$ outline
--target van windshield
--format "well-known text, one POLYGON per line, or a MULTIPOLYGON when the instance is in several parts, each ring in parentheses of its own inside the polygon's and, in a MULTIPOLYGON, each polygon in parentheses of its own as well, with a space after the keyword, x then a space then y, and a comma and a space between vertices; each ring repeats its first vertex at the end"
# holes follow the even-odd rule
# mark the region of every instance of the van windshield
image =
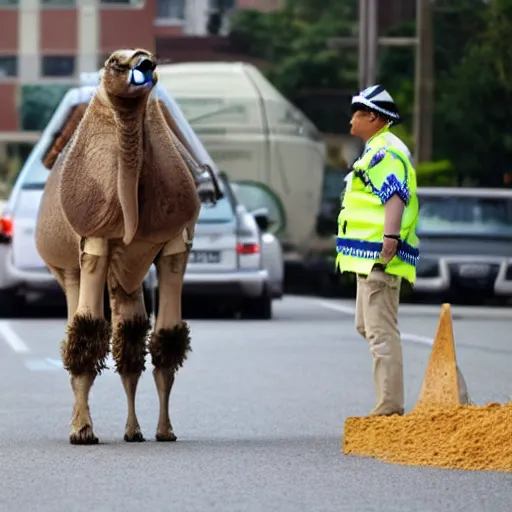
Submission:
POLYGON ((418 235, 440 235, 487 236, 495 236, 512 238, 512 198, 497 197, 493 198, 473 196, 460 197, 447 195, 434 197, 423 196, 419 192, 418 196, 420 204, 418 230, 418 235))

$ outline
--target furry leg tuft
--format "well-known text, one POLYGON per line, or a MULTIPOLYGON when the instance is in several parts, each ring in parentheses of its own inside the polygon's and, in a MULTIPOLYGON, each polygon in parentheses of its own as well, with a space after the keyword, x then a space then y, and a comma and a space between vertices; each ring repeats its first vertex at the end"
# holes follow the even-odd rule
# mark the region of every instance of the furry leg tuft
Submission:
POLYGON ((190 330, 187 322, 182 321, 177 325, 169 329, 161 329, 157 332, 153 334, 149 346, 149 350, 151 354, 154 367, 160 369, 169 369, 176 371, 182 366, 187 358, 187 354, 192 351, 190 341, 190 330))
POLYGON ((135 374, 140 375, 145 369, 145 357, 147 353, 146 346, 146 339, 151 326, 149 319, 146 316, 138 315, 133 318, 123 321, 116 327, 113 338, 112 345, 112 354, 116 364, 116 370, 120 375, 131 374, 135 374))
POLYGON ((73 319, 67 330, 67 339, 61 343, 61 356, 63 363, 65 369, 73 375, 87 374, 98 375, 107 368, 106 361, 109 351, 109 345, 111 334, 111 325, 103 318, 94 318, 90 313, 82 315, 76 315, 73 319))

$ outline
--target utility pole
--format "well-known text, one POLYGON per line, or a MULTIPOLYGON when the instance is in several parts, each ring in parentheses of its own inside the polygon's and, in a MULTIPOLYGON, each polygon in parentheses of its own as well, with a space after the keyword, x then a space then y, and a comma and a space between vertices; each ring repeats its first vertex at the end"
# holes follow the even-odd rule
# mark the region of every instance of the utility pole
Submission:
POLYGON ((359 0, 359 22, 358 39, 359 61, 359 83, 360 91, 375 83, 376 75, 379 40, 378 35, 378 0, 359 0))
POLYGON ((433 110, 434 72, 433 8, 436 0, 416 0, 416 36, 411 38, 407 37, 378 37, 378 12, 377 5, 380 0, 359 0, 359 38, 349 37, 330 38, 329 47, 341 49, 358 46, 359 52, 359 85, 361 90, 375 82, 378 50, 379 46, 394 46, 398 47, 415 46, 415 104, 414 113, 415 163, 431 160, 432 154, 433 110))
POLYGON ((359 0, 358 25, 358 60, 359 86, 360 90, 363 90, 368 82, 367 71, 367 48, 368 44, 367 29, 367 25, 366 21, 367 17, 368 0, 359 0))
POLYGON ((415 163, 430 161, 432 157, 433 111, 434 67, 433 15, 433 0, 417 0, 416 27, 418 42, 416 46, 415 71, 415 97, 414 120, 415 154, 415 163))

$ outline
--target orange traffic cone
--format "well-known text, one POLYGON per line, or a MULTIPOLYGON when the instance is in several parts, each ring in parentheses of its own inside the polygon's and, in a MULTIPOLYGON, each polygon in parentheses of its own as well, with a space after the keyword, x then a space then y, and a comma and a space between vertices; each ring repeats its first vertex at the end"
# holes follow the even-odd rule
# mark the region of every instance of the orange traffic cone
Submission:
POLYGON ((443 304, 431 354, 415 409, 429 405, 435 405, 439 406, 469 404, 470 400, 467 391, 465 381, 457 365, 450 304, 443 304))

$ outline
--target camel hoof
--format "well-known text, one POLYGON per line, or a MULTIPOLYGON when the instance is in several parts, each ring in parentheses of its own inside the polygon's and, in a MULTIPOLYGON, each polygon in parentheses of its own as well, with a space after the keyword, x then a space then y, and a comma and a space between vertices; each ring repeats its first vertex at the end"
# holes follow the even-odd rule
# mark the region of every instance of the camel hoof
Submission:
POLYGON ((177 439, 177 437, 172 430, 168 430, 170 431, 162 433, 157 433, 156 436, 156 441, 161 442, 175 442, 177 439))
POLYGON ((145 439, 140 431, 138 431, 132 434, 125 434, 124 437, 124 441, 130 443, 137 443, 145 442, 145 439))
POLYGON ((77 445, 93 445, 98 444, 99 440, 94 434, 91 426, 87 425, 75 432, 71 432, 70 437, 70 444, 77 445))

